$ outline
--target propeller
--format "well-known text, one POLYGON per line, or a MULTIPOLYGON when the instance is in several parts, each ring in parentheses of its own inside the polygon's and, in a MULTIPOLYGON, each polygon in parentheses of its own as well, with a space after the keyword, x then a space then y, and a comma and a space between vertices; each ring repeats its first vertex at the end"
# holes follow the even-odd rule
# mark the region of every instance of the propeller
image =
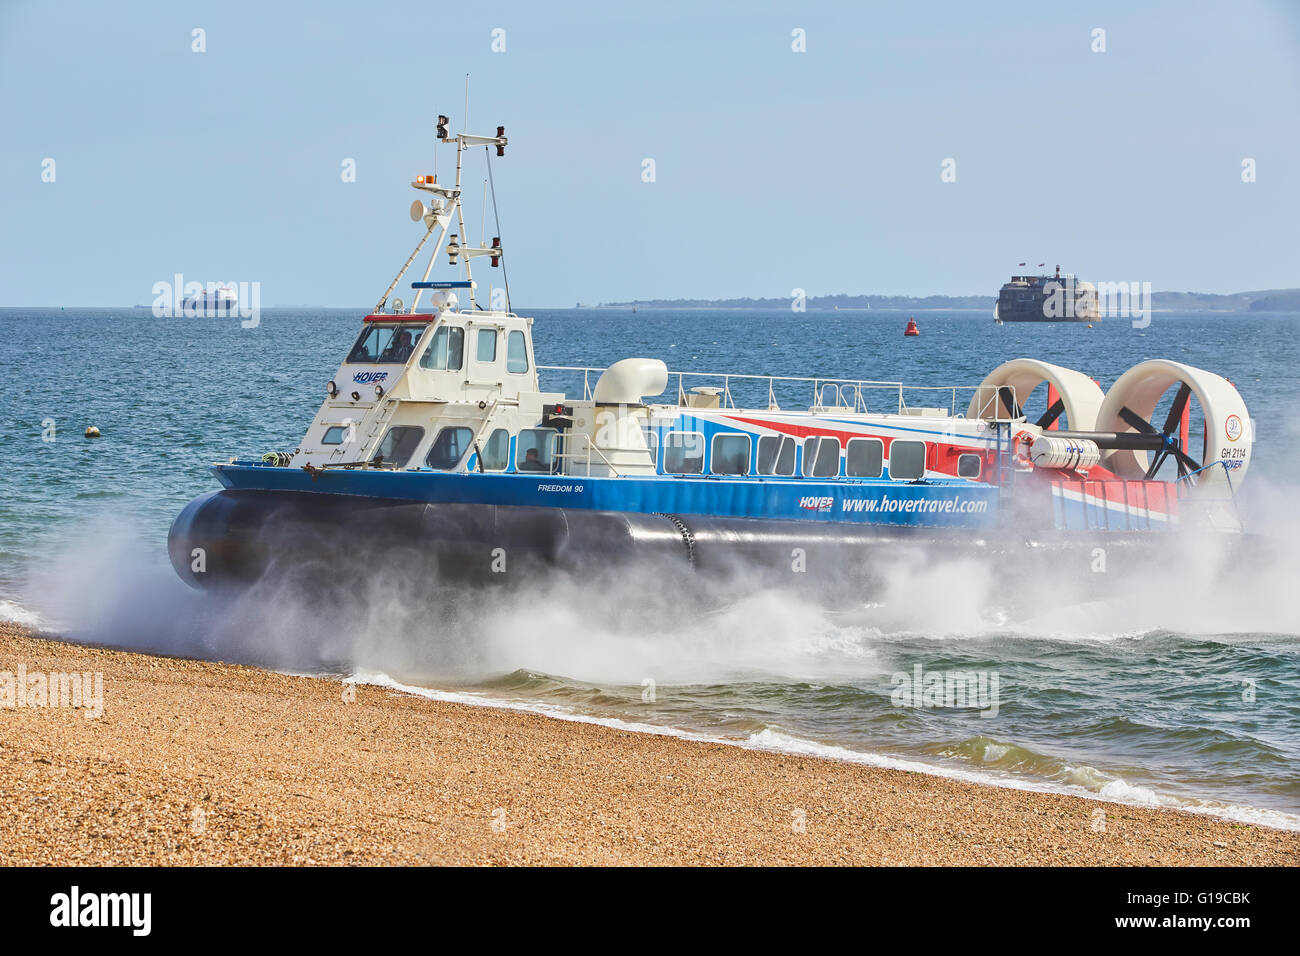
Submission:
POLYGON ((1145 476, 1146 480, 1152 480, 1169 455, 1175 456, 1179 478, 1200 469, 1201 465, 1183 451, 1179 438, 1175 435, 1187 406, 1191 393, 1191 387, 1186 383, 1181 383, 1161 431, 1157 429, 1126 406, 1119 410, 1119 417, 1136 430, 1143 434, 1159 436, 1164 444, 1153 456, 1145 476))

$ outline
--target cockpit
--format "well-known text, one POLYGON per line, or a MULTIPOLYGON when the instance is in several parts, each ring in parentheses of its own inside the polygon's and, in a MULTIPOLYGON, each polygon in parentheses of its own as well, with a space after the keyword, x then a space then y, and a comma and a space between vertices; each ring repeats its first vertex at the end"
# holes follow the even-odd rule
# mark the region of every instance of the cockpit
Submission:
POLYGON ((405 364, 412 354, 428 323, 386 323, 368 323, 361 333, 346 360, 348 364, 405 364))

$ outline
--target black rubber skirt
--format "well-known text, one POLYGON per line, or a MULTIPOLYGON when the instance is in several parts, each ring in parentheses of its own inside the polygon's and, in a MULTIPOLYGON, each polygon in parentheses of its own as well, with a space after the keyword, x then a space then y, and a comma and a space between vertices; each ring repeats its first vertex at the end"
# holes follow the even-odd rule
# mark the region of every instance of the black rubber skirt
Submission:
POLYGON ((505 584, 560 572, 590 576, 650 571, 779 581, 794 580, 867 588, 902 565, 917 567, 953 559, 985 562, 991 579, 1011 587, 1025 586, 1036 575, 1079 577, 1137 573, 1179 545, 1177 535, 1166 532, 1100 536, 886 526, 448 503, 431 504, 337 495, 223 490, 196 497, 174 521, 168 538, 172 566, 185 582, 200 588, 242 587, 270 576, 291 574, 327 587, 345 588, 360 576, 387 575, 406 579, 505 584))

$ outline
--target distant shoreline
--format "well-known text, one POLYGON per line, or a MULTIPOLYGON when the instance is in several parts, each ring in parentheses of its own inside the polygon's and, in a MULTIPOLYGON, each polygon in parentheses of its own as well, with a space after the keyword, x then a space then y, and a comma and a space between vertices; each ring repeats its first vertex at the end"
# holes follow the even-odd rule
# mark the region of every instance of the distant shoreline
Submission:
MULTIPOLYGON (((742 312, 763 313, 792 311, 788 302, 766 306, 604 305, 558 306, 522 306, 515 309, 515 313, 526 314, 537 312, 647 313, 656 312, 742 312)), ((831 308, 810 306, 798 314, 819 316, 840 314, 867 315, 893 315, 899 313, 929 314, 938 313, 994 317, 992 308, 891 306, 872 308, 849 307, 831 308)), ((1190 313, 1209 315, 1259 315, 1300 313, 1300 302, 1293 307, 1270 309, 1238 309, 1153 306, 1151 314, 1190 313)), ((27 306, 0 305, 0 313, 23 311, 56 312, 89 311, 146 313, 150 310, 147 306, 72 305, 68 306, 35 305, 27 306)), ((261 311, 319 311, 342 312, 361 316, 371 313, 371 308, 325 305, 264 305, 261 311)), ((197 319, 227 319, 229 315, 193 316, 197 319)), ((1103 316, 1096 321, 1117 321, 1125 318, 1103 316)))
MULTIPOLYGON (((545 311, 640 312, 666 311, 683 312, 763 312, 775 310, 789 311, 788 304, 782 309, 775 307, 641 306, 583 306, 568 310, 549 308, 545 311)), ((957 313, 994 316, 991 310, 968 308, 923 308, 890 306, 870 309, 862 308, 809 308, 798 314, 814 314, 819 315, 853 313, 870 314, 874 313, 891 314, 906 312, 918 314, 935 313, 957 313)), ((1249 314, 1263 314, 1265 310, 1171 308, 1151 308, 1152 314, 1183 312, 1230 315, 1249 314)), ((1123 319, 1123 316, 1102 316, 1098 321, 1123 319)), ((1010 324, 1047 324, 1051 323, 1013 322, 1010 324)), ((1276 311, 1286 313, 1300 310, 1296 308, 1276 311)))
MULTIPOLYGON (((938 295, 920 296, 865 294, 854 295, 838 294, 806 297, 803 311, 964 311, 993 313, 998 296, 954 296, 938 295)), ((1223 294, 1168 291, 1149 292, 1152 311, 1258 312, 1271 311, 1300 311, 1300 288, 1240 292, 1223 294)), ((622 301, 588 305, 578 304, 577 308, 624 310, 641 309, 707 310, 760 310, 792 308, 790 298, 742 298, 709 300, 684 298, 622 301)))

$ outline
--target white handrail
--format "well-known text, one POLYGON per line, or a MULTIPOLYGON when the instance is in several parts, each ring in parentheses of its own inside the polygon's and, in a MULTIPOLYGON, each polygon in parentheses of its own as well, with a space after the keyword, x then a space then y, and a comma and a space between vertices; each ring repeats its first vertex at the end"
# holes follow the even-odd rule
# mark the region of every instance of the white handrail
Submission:
MULTIPOLYGON (((909 406, 905 395, 909 392, 946 392, 949 415, 956 417, 965 415, 959 404, 959 393, 973 394, 981 398, 978 407, 982 413, 976 417, 1001 420, 1000 394, 1008 386, 960 385, 923 386, 895 382, 814 377, 759 375, 739 373, 668 371, 669 381, 676 377, 676 404, 685 406, 687 398, 686 379, 719 381, 719 401, 722 408, 737 408, 732 391, 733 382, 766 383, 769 409, 777 406, 775 390, 778 383, 813 385, 810 407, 820 409, 836 408, 850 410, 854 413, 868 413, 867 394, 868 390, 892 392, 897 414, 906 414, 909 406), (829 405, 824 401, 827 387, 834 390, 834 403, 829 405)), ((592 398, 591 374, 604 374, 605 368, 585 366, 539 366, 536 371, 583 373, 583 400, 592 398)), ((1019 403, 1014 388, 1010 388, 1014 405, 1019 403)))

